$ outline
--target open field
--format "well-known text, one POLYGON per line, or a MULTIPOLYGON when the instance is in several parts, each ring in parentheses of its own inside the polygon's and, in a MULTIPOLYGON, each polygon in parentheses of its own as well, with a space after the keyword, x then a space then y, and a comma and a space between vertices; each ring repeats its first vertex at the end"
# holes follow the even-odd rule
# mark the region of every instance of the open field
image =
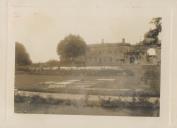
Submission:
POLYGON ((15 88, 20 89, 31 89, 44 88, 47 86, 48 90, 50 88, 54 88, 56 89, 61 87, 68 88, 76 88, 80 89, 85 88, 96 88, 103 89, 101 88, 110 89, 150 89, 154 87, 158 89, 160 88, 160 70, 159 66, 142 66, 136 67, 138 66, 131 66, 133 67, 127 66, 127 68, 125 66, 115 69, 106 69, 98 70, 94 69, 82 70, 66 70, 68 69, 51 71, 32 72, 28 72, 20 73, 16 72, 15 81, 15 88))
POLYGON ((160 75, 159 66, 138 66, 127 67, 123 66, 118 68, 112 69, 104 69, 100 70, 96 69, 83 69, 79 70, 75 69, 62 69, 53 71, 27 72, 16 72, 15 81, 15 88, 17 92, 15 96, 15 112, 30 113, 49 113, 72 114, 86 114, 93 115, 98 114, 105 115, 132 115, 143 116, 143 110, 148 112, 144 112, 144 116, 158 116, 159 112, 160 83, 160 75), (126 113, 122 114, 120 110, 124 108, 127 108, 126 113), (142 111, 136 111, 137 108, 141 109, 142 111), (41 110, 38 108, 41 104, 41 110), (56 110, 52 110, 53 106, 56 110), (93 112, 98 110, 98 113, 93 112), (80 110, 76 111, 78 107, 80 110), (133 115, 133 111, 135 112, 133 115))

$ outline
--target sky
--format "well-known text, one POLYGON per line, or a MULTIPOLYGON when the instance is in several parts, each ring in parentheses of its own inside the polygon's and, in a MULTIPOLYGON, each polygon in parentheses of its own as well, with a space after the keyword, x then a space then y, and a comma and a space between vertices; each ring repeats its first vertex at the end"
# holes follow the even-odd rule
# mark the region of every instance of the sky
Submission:
POLYGON ((149 21, 154 17, 163 17, 164 14, 161 9, 153 8, 144 8, 133 6, 120 6, 120 4, 114 0, 50 0, 9 0, 9 9, 8 15, 9 23, 10 37, 13 38, 14 42, 17 41, 24 45, 31 58, 33 62, 44 62, 53 59, 59 59, 56 50, 58 43, 66 36, 70 34, 80 35, 84 39, 87 44, 100 43, 103 38, 105 43, 115 43, 120 42, 124 37, 128 43, 134 44, 138 42, 143 39, 144 33, 148 31, 150 26, 149 21))

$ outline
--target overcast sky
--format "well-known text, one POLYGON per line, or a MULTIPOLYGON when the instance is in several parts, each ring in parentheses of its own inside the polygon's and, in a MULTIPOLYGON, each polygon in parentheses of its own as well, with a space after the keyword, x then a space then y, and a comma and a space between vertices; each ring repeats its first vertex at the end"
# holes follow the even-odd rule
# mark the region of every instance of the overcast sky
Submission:
POLYGON ((9 3, 9 21, 10 31, 11 35, 14 40, 24 44, 33 62, 44 62, 50 59, 58 59, 58 56, 56 52, 56 48, 59 41, 69 34, 77 34, 84 38, 87 44, 96 43, 100 43, 103 38, 105 42, 112 43, 120 42, 123 37, 128 42, 133 44, 138 42, 143 39, 144 33, 148 31, 150 26, 148 24, 151 18, 159 16, 163 18, 163 14, 161 9, 152 8, 130 7, 120 7, 118 2, 111 0, 104 1, 102 0, 38 0, 11 0, 9 3))

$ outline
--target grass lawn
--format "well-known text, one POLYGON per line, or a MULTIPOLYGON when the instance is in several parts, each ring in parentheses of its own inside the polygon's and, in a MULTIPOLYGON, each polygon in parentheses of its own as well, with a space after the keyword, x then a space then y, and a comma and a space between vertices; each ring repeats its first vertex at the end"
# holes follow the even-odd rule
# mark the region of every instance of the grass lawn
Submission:
POLYGON ((44 72, 38 74, 36 73, 24 73, 20 74, 16 73, 15 78, 15 88, 18 89, 33 90, 37 89, 42 89, 57 90, 55 89, 61 90, 60 87, 67 89, 77 89, 77 90, 86 88, 93 89, 113 89, 111 90, 118 89, 142 89, 146 90, 151 89, 155 89, 159 91, 160 85, 160 76, 159 67, 154 67, 150 66, 145 68, 139 67, 134 68, 129 66, 124 70, 117 70, 93 71, 89 70, 83 71, 67 71, 66 75, 63 71, 55 71, 55 74, 52 74, 52 71, 48 73, 44 72))

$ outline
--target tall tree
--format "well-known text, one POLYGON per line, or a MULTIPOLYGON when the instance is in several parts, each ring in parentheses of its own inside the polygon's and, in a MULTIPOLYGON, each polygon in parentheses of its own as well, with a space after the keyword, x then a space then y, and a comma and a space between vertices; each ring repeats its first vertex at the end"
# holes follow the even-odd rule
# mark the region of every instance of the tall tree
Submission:
POLYGON ((24 45, 18 42, 16 42, 15 45, 15 64, 18 65, 30 65, 32 62, 29 56, 29 55, 26 50, 24 45))
POLYGON ((150 30, 144 34, 144 38, 143 42, 147 44, 153 44, 158 43, 158 36, 159 34, 162 30, 161 22, 162 18, 160 17, 154 17, 156 18, 152 18, 152 20, 150 22, 151 25, 153 25, 153 28, 150 28, 150 30))
POLYGON ((76 35, 70 35, 66 36, 63 40, 62 39, 59 43, 57 47, 57 52, 61 59, 73 61, 72 60, 75 58, 80 56, 85 55, 87 47, 87 46, 84 40, 80 36, 76 35))

